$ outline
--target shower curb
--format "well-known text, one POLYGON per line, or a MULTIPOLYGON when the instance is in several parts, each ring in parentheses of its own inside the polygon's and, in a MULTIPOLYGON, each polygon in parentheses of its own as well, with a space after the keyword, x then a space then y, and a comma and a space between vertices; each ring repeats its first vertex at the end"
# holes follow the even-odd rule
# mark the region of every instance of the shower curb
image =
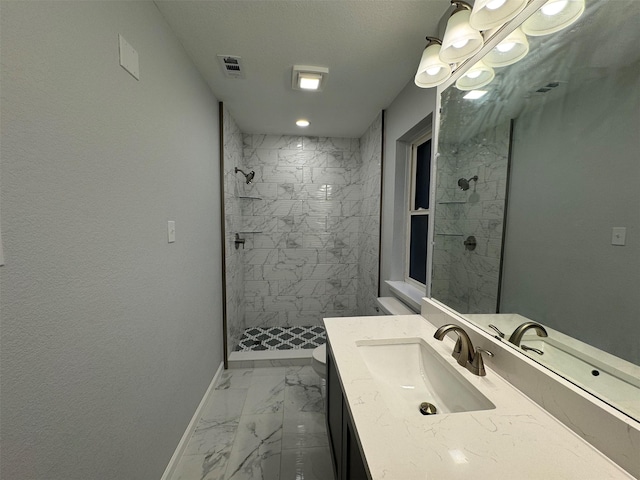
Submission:
POLYGON ((244 352, 239 352, 235 351, 230 354, 228 361, 229 368, 257 368, 268 367, 291 366, 302 366, 311 365, 313 349, 300 349, 298 350, 275 350, 244 352))

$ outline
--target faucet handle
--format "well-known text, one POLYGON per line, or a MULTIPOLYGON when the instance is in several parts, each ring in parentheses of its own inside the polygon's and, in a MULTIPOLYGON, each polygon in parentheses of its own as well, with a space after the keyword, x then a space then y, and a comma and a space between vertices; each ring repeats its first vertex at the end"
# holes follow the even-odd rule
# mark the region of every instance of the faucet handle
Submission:
POLYGON ((475 349, 475 353, 472 362, 469 367, 468 367, 470 371, 476 375, 481 376, 486 376, 486 371, 484 367, 484 362, 482 357, 482 353, 486 353, 489 357, 493 357, 494 355, 493 353, 487 350, 478 347, 475 349))
POLYGON ((457 359, 462 355, 462 341, 460 337, 458 335, 454 348, 452 352, 452 356, 457 359))
POLYGON ((491 324, 489 324, 488 327, 492 329, 497 333, 499 338, 501 339, 505 338, 505 334, 501 331, 495 325, 491 324))

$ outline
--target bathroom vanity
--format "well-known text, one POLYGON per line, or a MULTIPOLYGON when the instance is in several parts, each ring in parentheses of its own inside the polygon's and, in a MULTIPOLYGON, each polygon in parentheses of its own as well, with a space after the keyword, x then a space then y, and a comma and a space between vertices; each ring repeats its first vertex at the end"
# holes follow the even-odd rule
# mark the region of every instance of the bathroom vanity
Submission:
MULTIPOLYGON (((361 317, 325 319, 329 347, 328 351, 327 422, 336 480, 357 479, 444 479, 473 478, 564 479, 621 479, 633 477, 573 432, 491 369, 493 359, 485 355, 486 376, 477 376, 460 366, 451 355, 456 335, 450 335, 439 341, 433 338, 436 327, 419 314, 398 316, 361 317), (434 407, 420 411, 422 402, 427 402, 434 407)), ((510 354, 496 344, 495 357, 510 354)))

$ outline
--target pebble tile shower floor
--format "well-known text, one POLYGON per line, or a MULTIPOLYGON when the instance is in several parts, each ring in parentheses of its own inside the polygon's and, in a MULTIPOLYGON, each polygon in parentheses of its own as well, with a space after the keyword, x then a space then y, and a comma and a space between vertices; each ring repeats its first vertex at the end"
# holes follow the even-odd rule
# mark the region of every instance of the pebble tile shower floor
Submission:
POLYGON ((325 329, 321 326, 295 326, 293 327, 253 327, 245 330, 235 350, 244 352, 249 351, 280 350, 303 349, 313 349, 325 343, 326 339, 325 329))
POLYGON ((324 398, 325 383, 309 366, 231 369, 222 373, 204 409, 203 413, 170 480, 333 480, 333 475, 325 423, 324 398))

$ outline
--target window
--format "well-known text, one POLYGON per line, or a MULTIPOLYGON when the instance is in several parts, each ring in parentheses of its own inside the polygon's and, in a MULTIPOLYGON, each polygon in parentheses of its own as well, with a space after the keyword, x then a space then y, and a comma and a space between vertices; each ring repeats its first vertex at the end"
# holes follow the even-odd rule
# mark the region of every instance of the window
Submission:
POLYGON ((426 287, 427 279, 427 261, 429 226, 430 204, 431 156, 431 134, 429 133, 415 141, 411 146, 411 160, 409 197, 407 230, 407 242, 406 281, 420 287, 426 287))

